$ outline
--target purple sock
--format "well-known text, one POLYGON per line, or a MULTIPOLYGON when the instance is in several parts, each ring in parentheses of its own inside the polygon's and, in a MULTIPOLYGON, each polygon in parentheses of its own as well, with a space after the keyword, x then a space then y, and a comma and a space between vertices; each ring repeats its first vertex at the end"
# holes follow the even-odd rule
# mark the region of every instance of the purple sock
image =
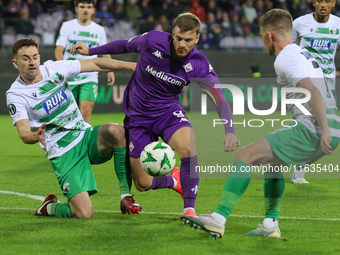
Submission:
POLYGON ((153 180, 152 184, 149 189, 158 189, 169 188, 173 188, 174 186, 174 182, 173 178, 169 175, 164 175, 166 176, 158 177, 154 177, 153 180))
POLYGON ((195 157, 190 157, 182 158, 181 161, 181 165, 180 178, 183 192, 184 200, 184 208, 190 207, 194 208, 195 206, 195 201, 197 197, 198 186, 199 182, 199 174, 195 172, 195 167, 198 166, 198 161, 197 156, 193 156, 195 157))

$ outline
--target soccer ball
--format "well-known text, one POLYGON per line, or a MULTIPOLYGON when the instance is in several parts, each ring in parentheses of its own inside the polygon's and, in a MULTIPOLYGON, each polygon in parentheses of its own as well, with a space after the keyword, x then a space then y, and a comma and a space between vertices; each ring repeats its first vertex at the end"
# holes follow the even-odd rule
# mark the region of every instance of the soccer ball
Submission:
POLYGON ((140 158, 140 162, 143 169, 146 173, 152 176, 157 176, 155 177, 163 176, 171 172, 175 165, 176 161, 175 154, 172 148, 167 144, 163 142, 153 142, 147 145, 146 145, 141 153, 140 158))

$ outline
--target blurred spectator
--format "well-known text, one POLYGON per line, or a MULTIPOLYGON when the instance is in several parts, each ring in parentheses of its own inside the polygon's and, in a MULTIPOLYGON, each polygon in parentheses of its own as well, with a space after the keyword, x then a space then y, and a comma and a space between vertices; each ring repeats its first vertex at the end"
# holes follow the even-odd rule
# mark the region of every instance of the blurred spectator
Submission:
POLYGON ((243 36, 246 37, 250 35, 253 35, 249 24, 247 18, 245 16, 241 16, 240 18, 240 22, 242 26, 243 30, 243 36))
POLYGON ((153 15, 151 7, 149 5, 149 1, 147 0, 142 0, 140 6, 140 7, 142 14, 142 19, 145 20, 151 15, 153 15))
POLYGON ((172 20, 180 14, 185 12, 186 10, 186 8, 182 2, 183 1, 177 0, 173 0, 171 4, 170 5, 170 20, 172 20))
POLYGON ((30 18, 35 19, 42 13, 42 7, 40 3, 38 1, 34 0, 27 0, 24 6, 28 8, 29 12, 29 14, 30 18))
POLYGON ((11 1, 10 1, 8 5, 5 7, 2 17, 5 18, 18 18, 20 16, 19 13, 20 9, 17 8, 16 2, 17 1, 13 0, 11 1))
POLYGON ((108 7, 108 11, 112 14, 116 13, 115 12, 115 7, 114 0, 105 0, 106 4, 107 2, 108 7))
POLYGON ((100 4, 99 10, 97 11, 96 16, 100 21, 99 23, 103 26, 102 21, 105 21, 106 26, 109 27, 114 27, 115 25, 115 20, 113 15, 108 9, 109 7, 107 2, 106 1, 102 1, 100 4))
POLYGON ((230 34, 230 24, 229 15, 227 11, 223 11, 222 14, 221 26, 222 31, 221 32, 223 36, 229 36, 230 34))
POLYGON ((126 15, 128 20, 135 22, 142 18, 142 13, 140 7, 136 4, 136 0, 128 0, 128 3, 126 7, 126 15))
POLYGON ((205 23, 206 24, 208 29, 208 33, 212 33, 213 31, 213 27, 215 26, 216 22, 214 13, 209 12, 208 14, 207 12, 207 19, 205 23))
POLYGON ((210 13, 209 12, 214 14, 216 18, 217 14, 217 13, 220 8, 216 5, 216 1, 214 0, 209 0, 207 4, 207 6, 206 13, 210 13))
POLYGON ((165 14, 163 14, 159 16, 159 22, 161 31, 162 31, 170 33, 172 32, 172 26, 170 26, 168 18, 165 14))
POLYGON ((117 0, 116 2, 116 6, 114 16, 117 20, 122 20, 126 19, 126 14, 124 5, 124 1, 122 0, 117 0))
POLYGON ((257 0, 255 6, 256 11, 258 16, 260 15, 261 17, 266 11, 264 7, 264 1, 262 0, 257 0))
POLYGON ((249 72, 251 75, 251 77, 256 78, 260 78, 262 76, 260 72, 259 65, 256 63, 252 63, 249 68, 249 72))
POLYGON ((171 11, 167 2, 165 1, 163 1, 162 5, 160 7, 157 11, 157 15, 154 14, 156 18, 158 18, 159 19, 161 15, 164 15, 168 18, 166 19, 171 19, 171 11))
POLYGON ((191 0, 191 4, 189 8, 188 7, 188 12, 195 14, 200 20, 201 22, 205 22, 206 18, 206 13, 203 7, 199 4, 199 0, 191 0))
POLYGON ((244 4, 242 6, 242 12, 243 14, 246 18, 249 24, 253 23, 254 21, 257 17, 257 12, 253 5, 253 0, 246 0, 244 4))
POLYGON ((233 37, 237 37, 244 36, 243 28, 240 22, 239 21, 239 17, 238 13, 234 11, 234 12, 231 13, 230 31, 231 36, 233 37))
POLYGON ((210 49, 212 45, 212 41, 211 34, 208 33, 208 29, 206 24, 204 23, 201 24, 200 33, 200 38, 197 44, 198 49, 210 49))
POLYGON ((212 37, 211 48, 212 50, 216 50, 220 49, 220 41, 221 41, 223 37, 222 33, 221 26, 220 24, 215 24, 212 29, 212 37))
POLYGON ((142 33, 148 32, 155 29, 157 24, 155 20, 154 21, 154 17, 151 13, 147 18, 140 21, 139 34, 144 34, 142 33))
POLYGON ((14 26, 16 34, 21 34, 26 35, 33 34, 34 32, 34 25, 33 25, 29 16, 29 11, 27 7, 23 7, 20 11, 20 18, 16 21, 14 26))
POLYGON ((57 3, 56 1, 46 0, 40 0, 41 5, 43 10, 43 13, 50 13, 50 14, 56 11, 57 9, 57 3))
POLYGON ((239 15, 241 11, 240 3, 239 0, 233 0, 232 3, 232 5, 233 7, 231 12, 235 13, 235 12, 239 15))

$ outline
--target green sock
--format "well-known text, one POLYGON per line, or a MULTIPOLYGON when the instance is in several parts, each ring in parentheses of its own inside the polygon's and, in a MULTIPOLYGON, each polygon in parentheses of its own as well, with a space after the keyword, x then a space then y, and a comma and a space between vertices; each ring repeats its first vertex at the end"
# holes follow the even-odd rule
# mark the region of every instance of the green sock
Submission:
MULTIPOLYGON (((250 167, 251 166, 242 161, 235 161, 233 166, 236 166, 236 171, 230 174, 227 179, 222 193, 222 197, 220 202, 218 206, 215 211, 220 214, 227 218, 238 200, 247 188, 249 184, 251 176, 251 171, 247 172, 242 172, 241 171, 241 167, 250 167)), ((242 168, 242 171, 246 169, 242 168)))
POLYGON ((65 202, 67 203, 53 203, 51 206, 51 210, 53 215, 55 215, 60 218, 70 218, 72 217, 72 213, 70 208, 69 203, 65 202))
POLYGON ((127 160, 126 148, 124 147, 116 147, 113 149, 114 155, 114 166, 117 177, 119 182, 120 190, 120 194, 122 195, 127 194, 131 194, 131 190, 132 180, 130 166, 128 158, 127 160))
POLYGON ((278 172, 280 173, 275 173, 275 176, 273 176, 273 173, 265 173, 264 191, 265 211, 265 217, 268 218, 272 218, 279 219, 280 207, 285 186, 284 176, 283 176, 282 172, 278 172))

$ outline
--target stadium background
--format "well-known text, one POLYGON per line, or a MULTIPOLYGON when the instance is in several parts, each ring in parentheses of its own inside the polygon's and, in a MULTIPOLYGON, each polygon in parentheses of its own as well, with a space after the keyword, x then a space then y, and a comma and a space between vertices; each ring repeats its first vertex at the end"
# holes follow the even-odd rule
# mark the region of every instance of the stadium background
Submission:
MULTIPOLYGON (((197 14, 202 22, 200 43, 196 47, 207 56, 220 78, 246 78, 251 78, 250 67, 257 66, 263 78, 275 78, 273 65, 274 57, 269 56, 263 46, 261 38, 257 36, 258 32, 258 21, 264 12, 272 8, 281 8, 289 10, 294 18, 312 11, 313 7, 310 0, 296 1, 270 0, 222 0, 218 1, 206 0, 201 1, 193 0, 182 1, 178 0, 159 1, 155 0, 125 0, 105 0, 97 1, 95 14, 92 19, 105 27, 108 40, 126 39, 152 29, 156 29, 170 32, 173 20, 179 13, 189 11, 197 14)), ((11 46, 17 39, 25 37, 34 37, 41 45, 40 51, 43 62, 50 59, 54 60, 54 44, 60 27, 63 21, 76 17, 72 0, 57 1, 37 0, 2 0, 0 4, 0 63, 1 69, 0 78, 2 82, 0 89, 0 114, 7 114, 5 92, 17 76, 17 72, 11 64, 11 46)), ((116 72, 116 84, 111 87, 106 86, 106 74, 100 74, 99 81, 98 100, 93 112, 118 112, 122 111, 123 92, 131 74, 127 72, 116 72)), ((258 96, 255 106, 263 110, 271 106, 271 90, 272 80, 264 80, 259 92, 259 85, 254 85, 248 80, 246 86, 253 86, 254 94, 258 96)), ((186 88, 181 98, 182 104, 187 110, 192 99, 186 88)), ((137 54, 114 55, 119 60, 135 61, 139 58, 137 54)), ((338 6, 333 10, 333 14, 339 15, 338 6)), ((339 67, 340 58, 336 57, 336 63, 339 67)))

